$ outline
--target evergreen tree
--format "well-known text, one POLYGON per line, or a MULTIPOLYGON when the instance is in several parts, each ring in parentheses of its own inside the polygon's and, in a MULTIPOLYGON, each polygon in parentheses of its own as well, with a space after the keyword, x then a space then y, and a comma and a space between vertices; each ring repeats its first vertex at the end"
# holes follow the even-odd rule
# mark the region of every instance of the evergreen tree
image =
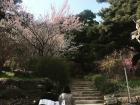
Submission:
POLYGON ((140 19, 140 0, 138 3, 136 14, 137 19, 140 19))
POLYGON ((130 35, 133 30, 135 30, 135 24, 133 20, 134 19, 136 19, 136 14, 138 6, 138 2, 139 0, 108 0, 108 3, 110 3, 110 7, 105 9, 102 9, 99 13, 99 14, 102 18, 104 20, 101 27, 102 30, 100 34, 102 34, 103 38, 102 38, 104 41, 105 39, 104 44, 114 43, 111 46, 112 49, 118 49, 118 50, 125 47, 129 45, 130 41, 130 35))
POLYGON ((83 71, 88 73, 89 71, 94 70, 93 63, 93 62, 95 59, 95 48, 96 44, 98 41, 99 34, 97 34, 98 32, 98 27, 99 23, 95 20, 96 16, 91 10, 85 10, 81 12, 77 15, 79 17, 80 21, 84 23, 84 27, 82 31, 77 31, 71 32, 71 35, 74 36, 74 37, 71 43, 71 46, 76 46, 77 48, 77 50, 71 51, 69 51, 66 53, 68 58, 73 61, 79 64, 83 70, 83 71))

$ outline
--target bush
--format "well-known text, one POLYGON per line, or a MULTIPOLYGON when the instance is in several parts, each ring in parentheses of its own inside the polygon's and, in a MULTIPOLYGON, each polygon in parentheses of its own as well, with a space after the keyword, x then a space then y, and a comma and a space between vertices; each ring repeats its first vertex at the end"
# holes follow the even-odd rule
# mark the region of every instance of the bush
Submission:
MULTIPOLYGON (((129 84, 130 88, 139 88, 140 86, 140 80, 138 79, 131 79, 133 80, 129 80, 129 84)), ((119 84, 120 85, 124 88, 126 88, 126 81, 120 81, 119 84)))
POLYGON ((113 93, 118 91, 119 90, 119 86, 116 81, 110 81, 112 80, 108 81, 105 87, 104 93, 113 93))
POLYGON ((18 71, 14 71, 15 75, 15 77, 24 78, 31 78, 32 76, 32 72, 31 71, 27 71, 17 70, 18 71))
POLYGON ((113 93, 119 89, 119 86, 118 86, 116 81, 113 81, 106 78, 105 76, 99 74, 97 75, 92 76, 92 81, 94 81, 94 83, 97 89, 103 93, 107 94, 112 93, 113 93))
MULTIPOLYGON (((99 69, 105 73, 108 77, 115 79, 120 80, 124 78, 124 60, 126 60, 126 59, 130 61, 130 63, 131 64, 131 52, 125 49, 122 50, 118 52, 116 52, 116 51, 111 54, 107 56, 98 63, 99 67, 99 69)), ((132 73, 130 72, 129 72, 131 68, 132 65, 130 65, 129 64, 129 67, 127 63, 127 68, 129 69, 127 72, 129 77, 129 73, 131 78, 132 77, 132 73)))
POLYGON ((92 77, 92 81, 93 80, 95 85, 98 90, 102 91, 107 81, 105 77, 105 76, 100 75, 96 75, 92 77))
POLYGON ((84 75, 84 79, 91 81, 94 80, 94 74, 90 73, 92 74, 89 74, 85 76, 84 75))
POLYGON ((30 79, 21 79, 15 78, 13 79, 5 79, 1 81, 0 82, 1 86, 0 84, 0 98, 3 99, 9 99, 14 98, 14 99, 18 98, 33 97, 40 97, 40 98, 45 95, 44 94, 52 92, 54 94, 50 95, 53 97, 52 98, 56 99, 58 97, 55 95, 60 94, 60 90, 59 92, 59 94, 56 90, 54 85, 52 81, 46 78, 30 79))
POLYGON ((135 88, 140 87, 140 80, 139 79, 137 80, 131 80, 129 81, 130 87, 135 88))
POLYGON ((63 59, 58 58, 46 57, 35 57, 37 58, 32 58, 27 62, 27 66, 26 69, 31 70, 34 72, 35 76, 43 77, 47 77, 52 80, 59 84, 63 85, 67 85, 67 84, 69 81, 69 77, 70 73, 69 70, 69 66, 67 62, 63 59))
POLYGON ((14 72, 1 71, 0 73, 0 77, 4 77, 8 78, 13 77, 15 76, 14 72))

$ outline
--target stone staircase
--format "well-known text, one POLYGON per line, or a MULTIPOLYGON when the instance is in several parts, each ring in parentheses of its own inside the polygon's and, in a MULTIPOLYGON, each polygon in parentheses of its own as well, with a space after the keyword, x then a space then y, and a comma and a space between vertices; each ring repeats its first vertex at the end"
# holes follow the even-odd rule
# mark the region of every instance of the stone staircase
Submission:
POLYGON ((98 91, 94 88, 92 87, 94 86, 91 87, 92 84, 91 81, 83 80, 74 80, 71 85, 72 93, 74 97, 76 105, 103 105, 103 97, 99 91, 98 91))

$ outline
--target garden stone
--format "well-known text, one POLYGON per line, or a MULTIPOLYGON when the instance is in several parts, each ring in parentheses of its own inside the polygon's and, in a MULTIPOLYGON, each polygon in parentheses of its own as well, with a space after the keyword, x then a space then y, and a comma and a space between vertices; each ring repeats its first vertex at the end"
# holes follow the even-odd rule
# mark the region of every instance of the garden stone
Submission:
POLYGON ((113 95, 105 95, 104 98, 104 104, 107 105, 118 105, 119 101, 118 101, 117 97, 116 97, 113 95))

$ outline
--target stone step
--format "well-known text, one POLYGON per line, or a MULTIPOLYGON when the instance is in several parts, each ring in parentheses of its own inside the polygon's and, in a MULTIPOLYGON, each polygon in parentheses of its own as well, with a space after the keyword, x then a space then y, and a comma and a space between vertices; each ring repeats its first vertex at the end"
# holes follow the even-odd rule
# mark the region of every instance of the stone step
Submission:
POLYGON ((81 97, 81 96, 85 97, 89 97, 102 96, 100 92, 96 92, 90 91, 91 92, 87 91, 78 91, 80 92, 76 91, 71 93, 74 95, 72 96, 77 97, 81 97))
POLYGON ((72 82, 72 84, 92 84, 92 82, 72 82))
POLYGON ((95 88, 96 90, 96 87, 94 87, 90 85, 81 85, 83 86, 79 85, 71 85, 71 89, 72 88, 76 89, 74 88, 81 89, 94 89, 95 88))
POLYGON ((96 94, 92 95, 87 94, 81 95, 83 94, 79 95, 72 95, 75 97, 83 97, 81 96, 86 97, 96 97, 94 96, 99 97, 103 95, 99 94, 95 95, 96 94))
POLYGON ((81 88, 83 89, 79 88, 71 88, 72 91, 85 91, 83 90, 90 91, 97 91, 99 90, 92 88, 94 89, 90 88, 81 88))
POLYGON ((74 81, 71 83, 78 83, 76 84, 80 83, 78 84, 83 83, 92 83, 92 81, 74 81))
POLYGON ((90 82, 85 82, 81 83, 83 82, 79 83, 75 82, 76 83, 72 83, 72 85, 78 85, 76 84, 83 85, 88 85, 93 83, 90 82))
POLYGON ((91 97, 96 96, 101 96, 101 92, 99 95, 99 93, 93 94, 75 94, 74 92, 73 96, 78 97, 82 97, 80 96, 86 97, 84 96, 88 97, 93 96, 91 97))
POLYGON ((96 87, 88 86, 71 86, 71 89, 98 89, 96 87))
POLYGON ((71 90, 98 90, 96 88, 88 87, 81 87, 83 88, 79 87, 71 87, 71 90))
POLYGON ((90 81, 79 80, 75 80, 71 85, 71 88, 73 96, 75 100, 76 105, 105 105, 103 104, 104 102, 104 101, 103 97, 99 91, 93 86, 91 85, 94 84, 90 81))
POLYGON ((73 87, 70 89, 97 89, 90 86, 86 87, 73 87))
POLYGON ((80 89, 87 88, 95 88, 96 90, 96 87, 91 85, 92 84, 88 85, 84 85, 74 84, 76 85, 71 85, 71 88, 82 88, 80 89))
POLYGON ((90 87, 92 85, 86 84, 71 84, 72 87, 90 87))
POLYGON ((91 84, 93 82, 72 82, 72 84, 91 84))
POLYGON ((72 94, 100 94, 102 92, 96 91, 72 91, 72 94))
POLYGON ((105 105, 102 103, 97 103, 95 104, 75 104, 78 105, 105 105))
POLYGON ((72 82, 76 83, 75 82, 77 83, 82 82, 91 82, 93 81, 85 80, 74 80, 72 82))
POLYGON ((97 103, 95 104, 75 104, 78 105, 105 105, 102 103, 97 103))
POLYGON ((74 81, 71 83, 80 83, 78 84, 83 83, 93 83, 90 81, 74 81))
POLYGON ((98 90, 94 89, 73 89, 72 92, 100 92, 98 90))
POLYGON ((79 91, 81 92, 72 92, 73 95, 101 95, 101 93, 99 92, 91 92, 93 91, 90 92, 86 91, 88 92, 84 91, 79 91))
POLYGON ((97 93, 101 93, 99 91, 95 90, 72 90, 72 93, 77 92, 77 93, 81 93, 88 94, 86 93, 90 94, 97 93))
POLYGON ((100 103, 104 103, 104 101, 102 100, 75 100, 75 103, 78 104, 91 104, 100 103))
POLYGON ((82 97, 74 97, 75 100, 103 100, 103 97, 99 96, 90 97, 86 97, 80 96, 82 97))
POLYGON ((72 96, 77 97, 99 97, 103 95, 99 94, 89 94, 91 95, 87 94, 83 94, 82 96, 82 94, 78 95, 80 94, 76 94, 72 96))

